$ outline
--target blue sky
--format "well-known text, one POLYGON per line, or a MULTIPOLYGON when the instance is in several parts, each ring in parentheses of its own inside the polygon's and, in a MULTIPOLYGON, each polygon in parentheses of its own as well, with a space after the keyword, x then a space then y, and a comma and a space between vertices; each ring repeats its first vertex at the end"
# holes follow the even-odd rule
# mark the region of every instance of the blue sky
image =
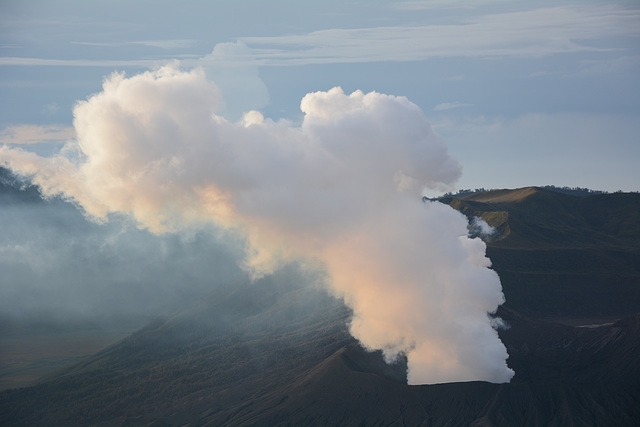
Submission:
POLYGON ((204 67, 208 77, 217 83, 225 99, 227 119, 238 120, 242 112, 257 108, 268 118, 301 121, 300 100, 308 93, 341 86, 347 94, 358 89, 404 96, 420 107, 464 169, 457 188, 512 188, 530 185, 578 186, 604 190, 640 191, 640 4, 636 1, 440 1, 137 1, 0 1, 0 143, 48 155, 59 151, 63 142, 74 137, 72 126, 74 104, 100 91, 104 78, 117 70, 133 75, 178 59, 182 68, 204 67))

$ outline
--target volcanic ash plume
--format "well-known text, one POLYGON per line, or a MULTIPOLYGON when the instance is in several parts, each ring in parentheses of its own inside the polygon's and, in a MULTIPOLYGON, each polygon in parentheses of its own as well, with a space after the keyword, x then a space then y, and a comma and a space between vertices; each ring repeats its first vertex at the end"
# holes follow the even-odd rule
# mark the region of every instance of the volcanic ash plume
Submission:
POLYGON ((467 238, 467 219, 447 206, 420 200, 423 188, 446 190, 460 177, 460 165, 450 157, 441 139, 433 133, 421 110, 405 98, 357 91, 347 96, 340 88, 307 94, 300 104, 305 118, 300 126, 265 119, 256 110, 247 113, 235 124, 216 114, 223 104, 218 90, 201 69, 185 71, 170 66, 130 77, 115 73, 104 82, 103 91, 74 107, 77 140, 69 142, 59 155, 48 159, 5 147, 0 150, 0 161, 19 174, 29 176, 48 194, 61 194, 76 201, 94 219, 104 221, 114 212, 130 214, 143 226, 157 233, 179 231, 182 227, 210 221, 242 231, 250 243, 245 267, 257 276, 276 269, 281 262, 301 256, 322 261, 330 274, 332 287, 354 310, 351 332, 367 348, 382 349, 390 360, 402 351, 408 355, 411 384, 477 380, 505 382, 514 374, 506 365, 507 353, 488 317, 504 301, 499 280, 489 266, 483 241, 467 238))

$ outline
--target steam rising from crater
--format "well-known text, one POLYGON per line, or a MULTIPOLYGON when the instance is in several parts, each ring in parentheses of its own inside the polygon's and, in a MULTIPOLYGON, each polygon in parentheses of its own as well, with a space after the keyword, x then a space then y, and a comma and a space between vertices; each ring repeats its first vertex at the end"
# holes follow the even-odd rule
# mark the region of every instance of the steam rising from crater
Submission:
POLYGON ((74 111, 77 140, 69 142, 58 156, 46 158, 8 147, 0 148, 0 162, 19 174, 32 177, 46 194, 61 194, 76 201, 94 220, 107 221, 110 213, 130 213, 142 227, 157 233, 176 232, 187 226, 212 222, 245 234, 249 243, 244 267, 257 276, 272 271, 288 260, 301 257, 322 261, 330 275, 331 288, 355 310, 350 332, 367 348, 383 349, 388 359, 404 351, 408 353, 410 384, 473 380, 508 381, 514 373, 506 366, 507 353, 488 317, 504 301, 499 279, 489 266, 483 241, 467 238, 467 219, 447 206, 420 200, 423 188, 449 190, 459 177, 462 168, 449 155, 443 141, 433 133, 421 109, 403 97, 357 91, 347 95, 339 88, 307 94, 300 103, 304 118, 300 127, 284 120, 275 122, 252 110, 235 124, 216 114, 223 104, 218 90, 201 69, 181 71, 174 65, 130 77, 115 73, 104 82, 103 91, 78 104, 74 111))

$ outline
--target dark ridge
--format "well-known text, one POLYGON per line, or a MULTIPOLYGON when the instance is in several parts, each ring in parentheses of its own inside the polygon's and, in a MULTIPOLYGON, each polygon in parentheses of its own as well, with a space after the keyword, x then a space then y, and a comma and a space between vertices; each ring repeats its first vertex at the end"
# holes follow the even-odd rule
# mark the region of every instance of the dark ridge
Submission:
POLYGON ((528 187, 514 190, 498 190, 472 194, 458 198, 444 198, 440 201, 464 213, 468 218, 480 217, 498 230, 487 239, 487 254, 501 279, 506 299, 505 306, 532 316, 568 322, 611 320, 632 315, 640 310, 640 193, 595 194, 579 197, 537 187, 528 187))
POLYGON ((562 186, 564 187, 559 187, 551 185, 547 185, 542 187, 542 188, 561 193, 576 196, 587 196, 599 194, 608 194, 608 191, 594 190, 588 188, 574 187, 562 186))
MULTIPOLYGON (((552 191, 575 196, 585 196, 599 194, 607 194, 610 192, 599 190, 595 190, 587 188, 563 186, 545 185, 538 188, 541 188, 552 191)), ((438 200, 444 198, 459 198, 478 193, 483 193, 499 191, 513 191, 511 190, 488 189, 482 188, 478 188, 474 189, 461 189, 456 192, 448 192, 439 197, 430 200, 438 200)), ((623 192, 621 191, 616 191, 616 193, 623 192)))

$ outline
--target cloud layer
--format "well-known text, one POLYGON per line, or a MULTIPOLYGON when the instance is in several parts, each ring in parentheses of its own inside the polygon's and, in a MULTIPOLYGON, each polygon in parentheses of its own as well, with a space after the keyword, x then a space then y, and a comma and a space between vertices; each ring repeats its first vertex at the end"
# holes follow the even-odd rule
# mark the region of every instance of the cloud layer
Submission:
POLYGON ((442 25, 402 26, 390 26, 366 28, 345 28, 320 30, 306 34, 263 37, 244 37, 240 39, 251 47, 261 65, 290 65, 387 61, 415 61, 434 58, 469 57, 537 57, 565 53, 616 50, 590 45, 589 40, 610 37, 637 37, 640 33, 640 15, 638 11, 610 5, 600 6, 580 5, 582 6, 563 6, 505 13, 489 14, 471 18, 462 22, 442 25))
POLYGON ((74 113, 77 141, 67 144, 62 154, 47 159, 16 149, 0 148, 0 162, 21 175, 31 176, 46 194, 60 194, 75 201, 92 217, 103 222, 116 212, 131 215, 140 226, 156 233, 166 233, 213 222, 243 234, 249 243, 245 266, 255 277, 272 271, 288 260, 300 257, 318 260, 329 272, 332 287, 354 310, 351 333, 369 348, 382 348, 390 359, 400 352, 408 353, 411 384, 469 380, 508 381, 513 373, 506 365, 507 353, 488 317, 503 301, 499 278, 489 267, 483 241, 468 238, 466 217, 439 203, 423 203, 420 197, 424 188, 449 190, 462 171, 442 141, 432 130, 422 111, 406 98, 358 91, 346 95, 340 88, 307 94, 300 103, 304 118, 299 128, 284 120, 273 122, 255 111, 247 112, 239 122, 231 122, 216 114, 225 105, 215 84, 211 83, 202 69, 182 71, 175 66, 168 66, 130 77, 115 73, 104 82, 103 91, 76 106, 74 113))
MULTIPOLYGON (((236 40, 247 45, 255 55, 255 64, 261 66, 295 66, 311 64, 354 63, 385 61, 419 61, 428 59, 462 57, 466 58, 497 57, 539 58, 551 55, 586 52, 619 52, 629 50, 609 41, 616 38, 640 36, 640 11, 632 6, 612 4, 586 4, 533 8, 508 12, 479 14, 440 24, 367 26, 325 28, 308 33, 267 36, 241 36, 236 40)), ((161 56, 154 59, 59 59, 12 56, 0 57, 0 66, 131 67, 152 67, 166 62, 166 58, 161 56)), ((408 1, 389 5, 388 14, 401 9, 413 13, 409 22, 420 22, 413 19, 416 12, 433 9, 472 9, 497 3, 492 1, 475 2, 463 1, 408 1)), ((99 46, 143 46, 167 49, 179 49, 189 46, 192 41, 176 39, 159 39, 112 42, 87 42, 69 41, 76 45, 99 46)), ((222 47, 230 43, 219 43, 222 47)), ((234 60, 221 55, 226 60, 234 60)))

